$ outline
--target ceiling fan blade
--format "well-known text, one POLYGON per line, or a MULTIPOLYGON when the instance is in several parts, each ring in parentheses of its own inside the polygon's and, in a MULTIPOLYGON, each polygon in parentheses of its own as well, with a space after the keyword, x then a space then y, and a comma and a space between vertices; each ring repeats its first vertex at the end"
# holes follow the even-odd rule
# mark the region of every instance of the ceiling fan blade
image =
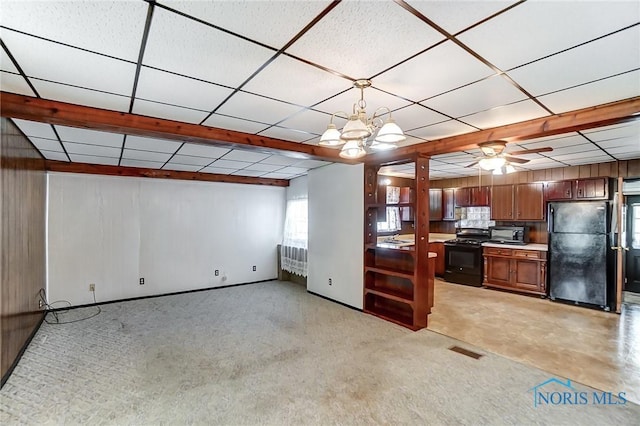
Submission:
POLYGON ((506 161, 510 162, 508 163, 524 164, 529 162, 531 160, 526 159, 522 159, 520 158, 514 157, 507 155, 504 156, 504 157, 506 161))
POLYGON ((542 147, 544 148, 526 149, 527 150, 514 151, 507 153, 510 155, 523 155, 530 154, 553 151, 553 148, 549 147, 542 147))
POLYGON ((478 160, 464 167, 466 168, 470 168, 476 166, 479 162, 479 160, 478 160))

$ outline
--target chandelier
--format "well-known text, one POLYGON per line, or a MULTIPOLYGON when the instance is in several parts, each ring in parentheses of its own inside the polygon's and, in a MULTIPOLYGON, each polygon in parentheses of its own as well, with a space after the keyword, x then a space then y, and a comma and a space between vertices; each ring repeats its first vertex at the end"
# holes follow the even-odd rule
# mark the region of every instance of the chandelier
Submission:
POLYGON ((379 107, 370 118, 366 115, 366 103, 363 95, 364 89, 371 86, 371 80, 359 79, 354 82, 354 87, 360 89, 360 98, 357 103, 353 105, 352 115, 342 111, 333 113, 329 124, 320 139, 319 145, 334 147, 342 146, 340 157, 354 159, 367 155, 366 147, 372 150, 385 150, 397 148, 397 143, 406 139, 402 129, 396 124, 391 115, 391 110, 386 107, 379 107), (342 115, 348 120, 341 132, 336 127, 333 120, 336 115, 342 115), (377 131, 377 135, 368 143, 369 138, 377 131), (387 120, 382 120, 382 116, 388 114, 387 120))

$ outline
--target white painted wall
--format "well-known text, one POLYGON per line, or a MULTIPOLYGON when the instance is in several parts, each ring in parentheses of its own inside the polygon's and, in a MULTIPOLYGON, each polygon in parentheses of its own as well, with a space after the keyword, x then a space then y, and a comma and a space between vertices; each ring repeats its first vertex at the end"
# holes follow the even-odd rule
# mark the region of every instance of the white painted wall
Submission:
POLYGON ((306 175, 290 180, 289 185, 286 189, 286 200, 292 200, 304 198, 308 198, 308 176, 306 175))
POLYGON ((362 310, 363 304, 363 197, 364 165, 333 164, 328 166, 309 171, 308 178, 309 208, 309 275, 307 281, 307 289, 313 292, 362 310), (332 286, 328 284, 328 278, 332 278, 332 286))
POLYGON ((67 300, 76 305, 94 302, 88 288, 89 283, 95 283, 98 302, 264 280, 276 278, 276 246, 281 242, 286 189, 278 187, 218 183, 51 173, 49 177, 48 236, 48 300, 67 300), (145 285, 139 285, 139 277, 145 277, 145 285), (220 276, 214 277, 214 269, 220 269, 220 276), (251 271, 254 264, 258 271, 251 271))

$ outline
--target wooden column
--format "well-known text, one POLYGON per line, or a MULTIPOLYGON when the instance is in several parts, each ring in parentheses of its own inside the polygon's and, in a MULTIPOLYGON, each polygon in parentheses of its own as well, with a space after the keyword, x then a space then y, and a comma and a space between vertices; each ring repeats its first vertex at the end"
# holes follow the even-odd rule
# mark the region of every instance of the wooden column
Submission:
POLYGON ((417 329, 427 327, 427 317, 433 305, 434 278, 434 261, 429 262, 429 213, 430 207, 429 198, 429 157, 420 155, 415 160, 416 193, 415 198, 415 216, 414 220, 415 232, 415 276, 414 280, 415 286, 414 325, 417 329))

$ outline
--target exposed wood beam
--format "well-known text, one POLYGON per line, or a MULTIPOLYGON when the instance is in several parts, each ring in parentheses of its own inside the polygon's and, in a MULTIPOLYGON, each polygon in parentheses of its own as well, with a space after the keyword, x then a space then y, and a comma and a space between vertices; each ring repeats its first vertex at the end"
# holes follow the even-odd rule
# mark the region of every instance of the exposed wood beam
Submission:
POLYGON ((334 162, 357 163, 352 160, 346 160, 339 157, 339 150, 319 146, 293 142, 218 128, 151 117, 72 104, 26 96, 2 91, 0 95, 0 115, 8 117, 60 125, 117 133, 166 139, 209 145, 251 150, 303 159, 316 159, 334 162))
POLYGON ((416 153, 430 155, 443 154, 477 148, 478 143, 496 140, 504 140, 511 142, 533 139, 548 136, 573 132, 615 124, 633 120, 640 119, 640 96, 620 101, 563 113, 548 117, 544 117, 504 126, 479 131, 408 146, 392 151, 366 156, 365 163, 384 163, 416 153))
POLYGON ((45 166, 46 170, 56 172, 62 172, 103 175, 153 178, 216 182, 247 184, 264 185, 285 187, 289 185, 289 181, 285 179, 276 179, 228 175, 204 173, 141 168, 68 162, 45 160, 45 166))

